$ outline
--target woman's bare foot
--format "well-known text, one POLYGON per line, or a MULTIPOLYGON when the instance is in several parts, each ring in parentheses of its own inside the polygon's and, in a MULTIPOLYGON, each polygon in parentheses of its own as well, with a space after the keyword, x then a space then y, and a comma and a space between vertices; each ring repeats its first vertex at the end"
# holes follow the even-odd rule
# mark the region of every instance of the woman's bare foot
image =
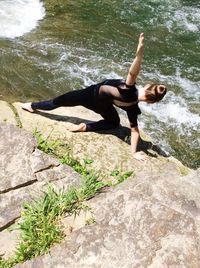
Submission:
POLYGON ((22 105, 21 103, 21 108, 26 111, 33 113, 34 111, 31 106, 31 103, 23 103, 22 105))
POLYGON ((72 132, 85 132, 86 130, 86 124, 85 123, 81 123, 78 125, 73 125, 68 127, 67 129, 72 132))

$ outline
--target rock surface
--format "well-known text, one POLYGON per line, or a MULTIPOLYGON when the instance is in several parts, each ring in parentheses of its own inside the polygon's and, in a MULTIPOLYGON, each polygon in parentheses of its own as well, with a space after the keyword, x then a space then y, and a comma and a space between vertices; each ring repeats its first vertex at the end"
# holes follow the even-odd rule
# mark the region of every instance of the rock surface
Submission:
MULTIPOLYGON (((23 201, 30 201, 34 198, 32 197, 42 192, 49 181, 58 188, 65 190, 71 186, 78 186, 81 182, 81 177, 69 167, 61 164, 55 159, 45 154, 37 149, 36 141, 33 137, 33 135, 24 130, 18 128, 13 125, 0 123, 0 202, 0 231, 4 230, 12 224, 20 217, 23 201)), ((5 250, 6 252, 6 244, 4 249, 0 248, 0 253, 5 250)), ((0 234, 0 241, 1 239, 1 232, 0 234)))
MULTIPOLYGON (((175 181, 171 181, 171 176, 164 179, 158 175, 154 177, 149 176, 147 181, 144 175, 128 180, 109 192, 99 195, 93 202, 94 211, 95 211, 96 224, 82 228, 72 234, 70 239, 62 244, 53 248, 48 255, 42 256, 15 267, 18 268, 30 268, 39 267, 43 268, 47 267, 52 268, 62 267, 69 268, 96 268, 105 267, 109 268, 118 267, 122 268, 145 267, 157 268, 160 267, 191 267, 198 268, 200 264, 200 249, 199 245, 200 231, 200 207, 199 196, 189 196, 190 195, 185 187, 190 184, 190 178, 186 176, 183 182, 184 187, 181 194, 176 192, 177 188, 180 184, 181 179, 175 181)), ((192 176, 199 176, 196 171, 192 176)), ((200 185, 198 188, 198 195, 199 195, 200 185)))
POLYGON ((72 133, 66 130, 67 124, 77 123, 98 120, 99 116, 81 107, 69 108, 60 108, 50 112, 38 112, 33 114, 21 110, 19 102, 9 106, 0 100, 0 110, 4 111, 0 116, 0 134, 0 225, 0 240, 5 242, 7 236, 7 245, 0 242, 0 253, 6 252, 6 247, 14 240, 7 234, 7 229, 20 215, 22 204, 25 200, 30 200, 43 189, 49 181, 59 188, 67 188, 71 185, 80 185, 81 179, 71 168, 62 165, 55 159, 39 151, 32 133, 35 128, 51 140, 60 139, 65 153, 66 147, 74 157, 82 162, 85 157, 94 160, 91 167, 101 171, 102 180, 112 180, 111 172, 116 169, 122 173, 128 171, 134 171, 133 176, 113 189, 109 188, 107 192, 99 195, 89 201, 95 216, 96 223, 85 227, 83 222, 76 223, 77 228, 63 243, 52 248, 49 254, 44 255, 16 266, 22 268, 38 267, 43 268, 99 268, 103 267, 110 268, 122 268, 149 267, 153 268, 174 267, 180 268, 187 267, 200 268, 200 175, 199 170, 191 171, 177 161, 168 157, 148 140, 143 140, 140 145, 148 154, 148 160, 144 165, 131 158, 130 151, 130 144, 124 141, 129 133, 126 120, 122 117, 121 121, 123 126, 114 131, 99 133, 72 133), (24 129, 18 129, 15 125, 21 125, 24 129), (16 110, 14 114, 10 111, 16 110))
MULTIPOLYGON (((115 169, 119 169, 122 171, 132 170, 136 171, 147 170, 149 172, 157 170, 158 171, 165 172, 166 168, 162 166, 165 163, 168 167, 175 170, 177 165, 169 161, 169 158, 163 157, 159 154, 158 154, 162 159, 154 157, 149 157, 148 165, 144 165, 132 158, 130 150, 130 145, 124 141, 130 132, 127 119, 121 116, 121 122, 122 126, 115 130, 107 131, 99 133, 72 133, 66 130, 67 126, 71 124, 77 124, 81 122, 96 121, 101 118, 99 115, 80 106, 76 107, 66 107, 60 108, 50 111, 39 111, 35 113, 31 113, 23 111, 20 106, 20 103, 13 103, 19 115, 23 128, 32 132, 35 128, 46 136, 50 136, 49 138, 53 140, 57 139, 65 143, 70 150, 72 155, 81 162, 86 158, 90 158, 94 161, 91 167, 102 172, 107 177, 115 169)), ((141 147, 156 150, 159 149, 149 141, 143 140, 141 143, 141 147)))

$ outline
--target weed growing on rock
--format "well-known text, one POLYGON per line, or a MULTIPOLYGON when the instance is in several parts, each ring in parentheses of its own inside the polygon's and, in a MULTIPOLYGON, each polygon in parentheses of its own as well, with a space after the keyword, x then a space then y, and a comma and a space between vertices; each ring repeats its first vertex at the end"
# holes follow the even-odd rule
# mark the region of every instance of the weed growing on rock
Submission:
POLYGON ((87 167, 87 165, 91 164, 93 161, 89 159, 84 159, 84 165, 81 165, 79 161, 75 159, 68 153, 66 154, 65 155, 61 157, 60 162, 63 164, 69 165, 71 167, 78 173, 82 175, 82 176, 86 176, 86 175, 90 174, 90 172, 87 167))
POLYGON ((0 268, 10 268, 14 266, 16 263, 17 265, 17 263, 14 258, 10 258, 9 260, 4 260, 0 255, 0 268))
POLYGON ((78 200, 78 192, 76 189, 72 189, 66 194, 60 194, 55 191, 52 186, 49 186, 47 191, 41 199, 37 201, 33 204, 25 204, 21 222, 19 223, 19 227, 22 232, 22 242, 19 247, 16 254, 16 258, 18 262, 22 262, 26 260, 44 253, 47 252, 52 245, 59 242, 64 238, 64 234, 59 224, 60 217, 65 213, 73 213, 77 210, 79 205, 78 200))
MULTIPOLYGON (((41 199, 33 204, 25 204, 21 222, 19 224, 20 229, 22 232, 22 242, 19 247, 17 251, 16 257, 19 262, 22 262, 26 260, 44 253, 48 251, 53 244, 60 242, 64 238, 64 234, 61 227, 58 225, 62 215, 66 214, 70 215, 79 213, 83 209, 89 209, 82 203, 86 200, 94 196, 101 191, 104 186, 105 188, 105 183, 98 181, 98 176, 94 173, 86 172, 84 167, 84 173, 88 173, 84 176, 82 187, 78 188, 79 189, 74 188, 70 189, 67 193, 63 194, 57 193, 50 185, 47 191, 41 199)), ((76 167, 78 164, 76 162, 76 167)))
POLYGON ((117 169, 116 169, 112 171, 110 175, 114 177, 116 177, 117 181, 118 182, 114 185, 116 185, 122 182, 134 174, 134 172, 132 171, 122 172, 117 169))
POLYGON ((91 225, 95 223, 96 223, 96 221, 94 217, 90 217, 90 218, 86 220, 86 225, 91 225))
POLYGON ((80 191, 80 195, 81 195, 83 200, 87 200, 91 198, 101 191, 103 187, 107 186, 108 185, 101 181, 99 181, 99 173, 93 170, 88 170, 87 165, 91 164, 93 161, 89 159, 84 159, 84 165, 82 165, 76 160, 71 157, 70 154, 65 154, 61 159, 61 163, 66 164, 72 167, 73 169, 84 177, 84 182, 83 186, 80 191))
POLYGON ((33 134, 37 141, 37 145, 38 149, 48 154, 54 154, 54 153, 56 149, 60 144, 60 142, 58 141, 49 141, 49 136, 50 138, 51 132, 46 139, 44 138, 43 137, 41 133, 36 129, 33 132, 33 134))
MULTIPOLYGON (((98 173, 94 171, 88 171, 87 167, 92 161, 88 159, 84 159, 84 165, 81 165, 78 161, 73 159, 69 155, 65 155, 61 160, 62 163, 66 163, 83 176, 82 186, 79 188, 72 188, 66 193, 58 193, 50 184, 45 194, 36 201, 32 203, 25 203, 21 219, 17 227, 21 230, 21 242, 17 250, 15 257, 6 261, 0 258, 0 268, 9 268, 16 264, 27 260, 47 252, 53 244, 58 243, 65 237, 64 233, 60 224, 60 220, 63 215, 76 215, 82 210, 89 210, 88 206, 83 202, 93 197, 98 193, 100 193, 107 184, 98 180, 98 173)), ((93 218, 93 224, 95 221, 93 218)))

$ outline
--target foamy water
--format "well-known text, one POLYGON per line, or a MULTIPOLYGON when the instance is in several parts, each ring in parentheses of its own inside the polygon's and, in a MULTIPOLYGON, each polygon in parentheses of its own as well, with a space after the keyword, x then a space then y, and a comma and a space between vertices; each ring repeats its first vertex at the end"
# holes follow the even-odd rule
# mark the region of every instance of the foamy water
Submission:
POLYGON ((199 30, 200 13, 200 9, 196 8, 189 8, 189 7, 186 9, 184 8, 176 10, 171 11, 171 14, 170 19, 166 20, 165 24, 169 31, 172 32, 174 31, 174 28, 178 28, 181 30, 185 31, 198 32, 199 30))
POLYGON ((42 19, 45 15, 45 11, 42 2, 38 0, 2 0, 4 1, 0 1, 0 23, 1 27, 0 36, 2 38, 13 38, 21 36, 29 32, 33 29, 38 25, 38 21, 42 19))
MULTIPOLYGON (((40 49, 41 53, 49 53, 53 50, 57 55, 52 65, 45 61, 39 60, 39 63, 37 57, 31 59, 37 64, 45 69, 51 70, 56 77, 60 77, 59 82, 64 82, 70 78, 73 82, 72 84, 68 83, 65 88, 68 90, 75 90, 80 88, 79 83, 84 87, 88 86, 91 84, 96 83, 108 78, 126 78, 119 75, 120 68, 125 69, 126 67, 116 62, 98 55, 95 55, 94 52, 84 48, 74 48, 58 43, 52 44, 47 41, 40 44, 40 49), (109 66, 105 70, 103 66, 109 66), (78 82, 76 85, 77 78, 78 76, 78 82)), ((156 80, 168 85, 169 90, 163 101, 157 104, 151 105, 143 103, 140 104, 144 114, 144 117, 147 116, 140 125, 144 127, 144 122, 148 120, 148 116, 154 117, 157 123, 153 126, 159 128, 159 122, 165 123, 169 126, 176 127, 180 134, 190 134, 190 130, 194 130, 198 131, 200 127, 200 116, 190 111, 187 100, 184 98, 184 94, 189 98, 191 97, 198 102, 200 95, 200 84, 192 82, 188 79, 181 76, 179 68, 177 68, 174 75, 168 76, 161 74, 158 69, 151 73, 141 71, 140 80, 156 80), (173 92, 174 85, 178 86, 182 90, 182 94, 177 94, 173 92)), ((138 83, 138 88, 142 87, 145 83, 138 83)), ((127 66, 127 71, 130 64, 125 63, 127 66)), ((56 94, 61 94, 63 90, 60 91, 56 94)))
POLYGON ((167 103, 160 103, 152 105, 153 106, 143 104, 141 105, 143 110, 146 115, 155 117, 159 121, 172 126, 178 128, 179 132, 182 132, 182 134, 186 134, 186 127, 188 133, 188 129, 196 130, 200 129, 200 118, 198 115, 191 112, 189 110, 186 103, 184 102, 182 98, 177 97, 176 98, 172 92, 171 94, 168 94, 173 96, 173 98, 169 101, 170 97, 168 97, 168 101, 165 102, 167 103))

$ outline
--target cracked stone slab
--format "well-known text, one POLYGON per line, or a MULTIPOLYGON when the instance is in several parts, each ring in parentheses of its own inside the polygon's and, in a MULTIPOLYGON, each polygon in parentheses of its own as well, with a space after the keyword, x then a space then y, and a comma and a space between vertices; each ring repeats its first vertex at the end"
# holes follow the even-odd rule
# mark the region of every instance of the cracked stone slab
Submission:
POLYGON ((38 181, 46 181, 50 182, 62 180, 66 178, 66 176, 71 179, 69 181, 69 182, 73 181, 75 183, 77 180, 79 183, 80 179, 80 175, 74 171, 73 170, 72 168, 66 165, 59 164, 58 166, 54 166, 47 169, 42 170, 39 172, 38 172, 35 174, 38 181))
POLYGON ((0 195, 0 231, 11 225, 14 221, 20 217, 24 202, 32 202, 38 198, 38 197, 44 193, 50 183, 57 191, 62 192, 66 192, 71 187, 79 187, 81 183, 81 178, 79 175, 69 168, 65 169, 64 165, 62 169, 62 177, 58 178, 58 180, 48 181, 46 177, 43 175, 45 179, 42 181, 33 183, 33 184, 28 186, 19 188, 0 195), (63 176, 64 172, 66 176, 63 176))
MULTIPOLYGON (((158 159, 147 160, 147 165, 140 165, 144 173, 140 178, 133 177, 114 189, 89 201, 93 208, 96 216, 96 224, 84 227, 72 233, 71 237, 62 244, 51 249, 51 255, 42 256, 17 267, 68 267, 73 268, 104 267, 109 268, 118 267, 122 268, 145 267, 157 268, 162 267, 199 267, 199 223, 198 186, 195 193, 195 185, 199 182, 198 178, 192 181, 194 174, 187 178, 187 184, 191 180, 194 186, 188 185, 178 176, 175 167, 167 161, 163 162, 158 159), (187 188, 190 194, 186 194, 187 188), (159 178, 155 176, 159 174, 159 178)), ((2 228, 9 225, 20 214, 22 203, 26 200, 31 200, 32 194, 36 196, 37 189, 42 192, 49 181, 55 185, 59 190, 66 189, 72 185, 79 185, 81 178, 61 165, 54 159, 50 159, 33 146, 29 142, 21 141, 21 147, 15 147, 17 136, 17 130, 13 127, 3 124, 0 130, 4 129, 4 141, 0 141, 0 164, 2 169, 10 165, 9 161, 13 163, 13 169, 8 168, 10 184, 6 186, 5 179, 0 181, 4 183, 0 203, 0 220, 2 228), (19 173, 13 171, 23 164, 33 173, 33 179, 19 179, 19 173), (30 156, 23 162, 17 159, 22 155, 15 155, 16 148, 30 156), (4 154, 9 155, 5 162, 4 154), (6 147, 7 140, 11 146, 6 147), (17 177, 16 183, 12 183, 17 177)), ((32 132, 32 127, 38 126, 49 134, 52 129, 73 146, 73 155, 82 158, 86 155, 92 158, 97 166, 101 164, 100 168, 118 168, 119 166, 127 171, 139 165, 130 158, 130 149, 128 144, 110 134, 101 135, 97 133, 91 133, 73 134, 65 130, 66 124, 69 118, 64 118, 66 110, 58 111, 64 114, 58 115, 56 110, 48 115, 31 114, 18 109, 19 114, 23 117, 21 121, 27 130, 32 132)), ((19 131, 22 140, 28 135, 26 131, 19 131)), ((3 170, 1 174, 7 175, 3 170)), ((85 117, 84 113, 79 115, 85 117)))
POLYGON ((30 163, 29 158, 31 154, 32 154, 36 147, 36 142, 31 134, 12 125, 4 124, 0 124, 0 137, 1 135, 0 144, 0 192, 3 192, 16 187, 19 185, 27 184, 29 182, 35 180, 32 170, 30 168, 30 163))
POLYGON ((49 157, 49 155, 43 153, 43 152, 36 148, 32 154, 30 155, 29 156, 29 160, 30 170, 31 170, 33 174, 35 174, 43 170, 50 169, 59 166, 60 164, 58 160, 52 157, 49 157))
MULTIPOLYGON (((13 224, 21 215, 23 209, 23 205, 25 202, 32 203, 40 198, 50 185, 45 181, 41 182, 37 182, 30 186, 24 187, 7 193, 0 196, 0 231, 0 248, 0 254, 7 258, 14 255, 15 251, 19 244, 20 240, 20 231, 15 229, 9 231, 7 227, 13 224)), ((76 173, 70 172, 70 170, 65 170, 67 176, 51 182, 50 184, 56 191, 61 193, 65 193, 72 187, 79 187, 81 182, 80 176, 76 173)))
POLYGON ((164 205, 155 198, 139 194, 134 191, 132 185, 133 180, 129 180, 107 193, 100 195, 96 198, 95 205, 96 224, 84 227, 72 233, 70 238, 60 245, 53 247, 49 254, 44 255, 16 266, 16 268, 32 268, 36 267, 45 268, 65 267, 66 268, 105 268, 121 267, 119 268, 148 267, 154 268, 163 267, 193 267, 198 268, 200 263, 199 246, 199 241, 196 226, 193 218, 164 205))
POLYGON ((56 187, 60 189, 66 189, 71 186, 78 186, 81 182, 81 177, 68 166, 60 164, 58 160, 44 153, 36 148, 37 145, 35 140, 31 134, 24 130, 18 128, 12 125, 1 123, 0 126, 0 133, 1 137, 0 142, 0 206, 0 230, 5 228, 15 221, 16 218, 20 217, 21 208, 24 201, 28 201, 32 199, 31 193, 35 190, 41 191, 41 185, 56 181, 55 182, 56 187))
POLYGON ((10 107, 7 102, 0 100, 0 122, 8 123, 10 124, 17 125, 16 118, 15 120, 15 115, 10 107))
POLYGON ((35 183, 32 185, 28 186, 17 189, 14 190, 0 195, 0 230, 2 230, 11 225, 16 219, 20 217, 24 201, 25 202, 32 201, 35 194, 39 192, 42 188, 41 188, 44 183, 40 183, 40 184, 35 183))

